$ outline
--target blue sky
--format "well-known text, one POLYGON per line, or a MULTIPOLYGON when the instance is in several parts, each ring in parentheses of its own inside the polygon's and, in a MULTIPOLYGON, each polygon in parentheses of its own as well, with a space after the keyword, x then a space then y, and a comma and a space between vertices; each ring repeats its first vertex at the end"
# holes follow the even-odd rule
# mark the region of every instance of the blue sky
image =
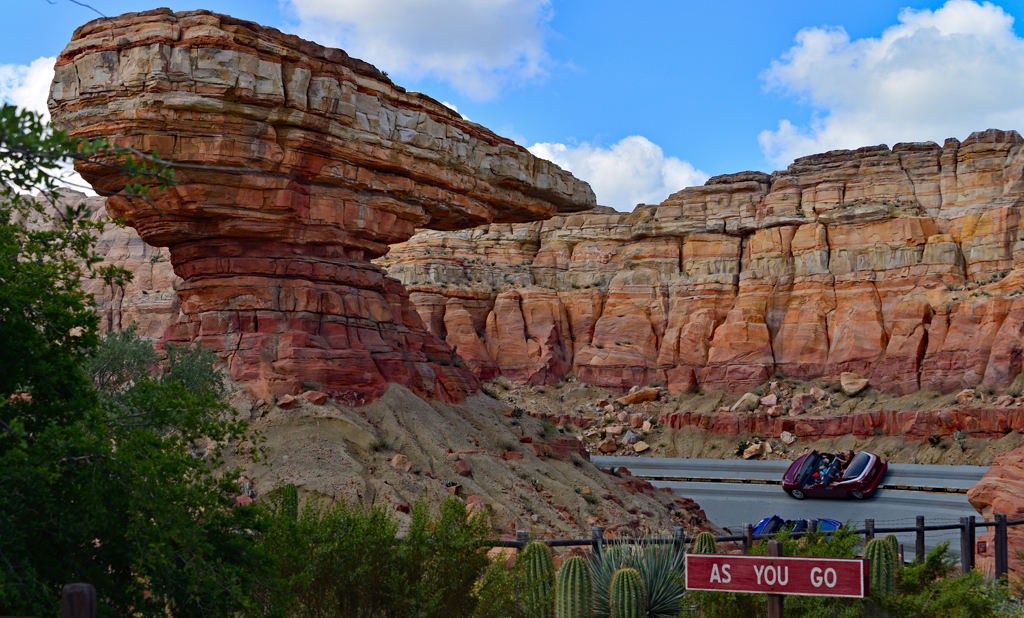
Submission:
MULTIPOLYGON (((721 2, 560 0, 204 0, 202 7, 275 27, 342 48, 388 72, 397 83, 450 104, 467 117, 513 139, 591 182, 601 202, 628 211, 638 202, 655 203, 687 185, 701 184, 708 176, 751 169, 770 171, 785 167, 795 157, 825 150, 904 141, 938 141, 993 127, 1024 130, 1024 6, 1020 3, 871 1, 851 2, 721 2)), ((5 7, 0 29, 0 97, 21 105, 42 107, 53 61, 78 26, 98 16, 93 11, 64 0, 22 0, 5 7)), ((89 4, 108 16, 155 7, 150 3, 120 0, 89 0, 89 4)), ((193 3, 166 2, 174 11, 197 8, 193 3)))

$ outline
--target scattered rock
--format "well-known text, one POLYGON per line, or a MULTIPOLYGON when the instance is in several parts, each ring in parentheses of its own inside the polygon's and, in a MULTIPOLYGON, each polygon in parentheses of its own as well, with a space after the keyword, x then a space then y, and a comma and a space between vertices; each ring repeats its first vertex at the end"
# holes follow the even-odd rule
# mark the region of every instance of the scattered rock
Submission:
POLYGON ((618 435, 622 432, 624 426, 618 425, 610 425, 605 428, 606 433, 613 436, 618 435))
POLYGON ((234 503, 236 507, 243 507, 251 505, 253 503, 253 499, 247 494, 242 494, 237 496, 234 503))
POLYGON ((959 404, 964 405, 972 401, 975 397, 975 389, 965 389, 956 394, 956 400, 959 404))
POLYGON ((591 495, 592 491, 589 486, 584 486, 581 491, 581 493, 587 495, 591 495))
POLYGON ((843 372, 840 376, 840 384, 844 393, 850 396, 856 395, 867 387, 868 383, 868 379, 854 373, 848 372, 843 372))
POLYGON ((407 514, 411 513, 411 506, 405 503, 398 502, 394 503, 393 507, 395 511, 407 514))
POLYGON ((391 465, 398 470, 404 472, 408 472, 411 468, 411 463, 405 454, 397 454, 392 457, 391 461, 391 465))
POLYGON ((621 411, 617 416, 617 420, 620 422, 624 423, 628 421, 629 419, 629 415, 626 411, 621 411))
POLYGON ((598 450, 603 453, 611 453, 615 452, 618 448, 618 446, 613 438, 609 437, 599 443, 598 450))
POLYGON ((654 401, 658 399, 659 393, 657 389, 650 387, 644 387, 631 392, 625 396, 616 400, 616 402, 626 406, 649 401, 654 401))
POLYGON ((460 496, 462 491, 462 484, 456 484, 447 487, 449 493, 454 496, 460 496))
POLYGON ((1003 407, 1007 407, 1012 405, 1015 401, 1013 396, 1008 395, 1004 395, 999 397, 995 401, 996 405, 1003 407))
POLYGON ((455 473, 461 476, 466 477, 470 476, 472 473, 470 466, 466 460, 462 459, 455 462, 455 473))
POLYGON ((751 411, 757 408, 760 403, 760 399, 756 394, 747 392, 730 409, 731 412, 751 411))
POLYGON ((809 392, 809 393, 816 401, 820 401, 827 397, 827 393, 822 389, 818 387, 812 387, 809 392))
POLYGON ((634 444, 637 442, 637 438, 630 429, 623 437, 622 440, 622 445, 629 446, 634 444))
POLYGON ((600 408, 606 408, 610 406, 610 402, 606 399, 601 399, 597 400, 596 405, 600 408))
POLYGON ((302 393, 302 397, 311 403, 315 405, 323 405, 327 401, 328 397, 326 393, 319 391, 307 391, 302 393))
POLYGON ((743 452, 743 459, 751 459, 755 457, 759 457, 762 452, 762 447, 760 443, 755 443, 757 444, 752 444, 746 447, 743 452))
POLYGON ((603 407, 604 412, 610 415, 610 414, 614 414, 615 410, 614 406, 610 404, 609 404, 603 407))
POLYGON ((790 415, 795 416, 803 413, 811 408, 816 401, 812 395, 807 393, 802 393, 794 396, 791 401, 790 415))
POLYGON ((524 436, 519 438, 519 442, 522 443, 529 444, 533 442, 532 437, 526 436, 524 436))
POLYGON ((651 423, 650 422, 645 420, 642 425, 641 430, 646 433, 647 432, 651 431, 652 427, 653 427, 651 423))
POLYGON ((785 445, 789 446, 795 443, 797 439, 791 432, 787 431, 783 431, 780 436, 780 439, 785 445))
POLYGON ((280 397, 277 402, 277 407, 284 409, 289 409, 295 406, 298 400, 293 396, 287 394, 280 397))
POLYGON ((519 460, 523 459, 524 455, 522 452, 514 451, 502 451, 500 454, 500 458, 507 461, 514 460, 519 460))
POLYGON ((781 405, 774 405, 769 408, 768 413, 770 417, 777 417, 782 416, 785 412, 785 407, 781 405))
POLYGON ((778 398, 776 394, 770 394, 760 399, 760 404, 769 407, 777 405, 778 401, 778 398))
POLYGON ((641 453, 649 449, 650 447, 646 442, 642 441, 638 441, 634 446, 634 452, 641 453))
POLYGON ((467 510, 470 514, 477 512, 486 512, 491 510, 491 506, 483 497, 475 495, 470 495, 465 498, 465 502, 467 510))
POLYGON ((646 422, 641 413, 635 413, 630 416, 630 424, 632 428, 637 429, 642 428, 645 422, 646 422))

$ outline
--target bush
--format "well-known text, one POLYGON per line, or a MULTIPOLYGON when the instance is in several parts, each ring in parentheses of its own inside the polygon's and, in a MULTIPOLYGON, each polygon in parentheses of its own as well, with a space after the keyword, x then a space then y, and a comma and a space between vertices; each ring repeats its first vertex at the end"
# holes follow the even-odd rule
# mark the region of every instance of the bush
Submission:
MULTIPOLYGON (((276 574, 255 592, 262 610, 252 615, 293 616, 303 618, 342 616, 418 616, 424 618, 459 618, 474 615, 480 596, 477 581, 484 573, 489 560, 477 540, 487 536, 488 520, 469 516, 463 504, 451 497, 443 503, 438 514, 432 517, 424 500, 413 505, 408 530, 402 540, 395 539, 400 525, 382 505, 369 508, 338 502, 329 507, 315 499, 308 500, 295 522, 284 513, 280 498, 271 499, 264 516, 265 531, 258 542, 267 554, 277 556, 276 574)), ((499 587, 501 574, 494 571, 488 586, 499 587)))

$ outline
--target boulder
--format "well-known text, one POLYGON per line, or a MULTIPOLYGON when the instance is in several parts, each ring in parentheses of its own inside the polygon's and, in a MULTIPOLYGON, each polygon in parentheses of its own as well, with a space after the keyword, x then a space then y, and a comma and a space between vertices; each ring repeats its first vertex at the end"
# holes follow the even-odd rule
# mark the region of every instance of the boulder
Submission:
POLYGON ((828 393, 822 389, 818 387, 812 387, 808 393, 817 401, 821 401, 827 397, 828 393))
POLYGON ((622 445, 629 446, 634 444, 637 442, 637 438, 634 433, 630 430, 624 435, 621 441, 622 445))
POLYGON ((744 449, 743 454, 743 459, 750 459, 761 456, 762 452, 762 443, 754 443, 756 444, 751 444, 744 449))
POLYGON ((868 385, 869 380, 861 376, 851 372, 843 372, 840 376, 840 384, 843 392, 850 396, 856 395, 865 389, 868 385))
POLYGON ((403 472, 407 472, 411 470, 412 465, 406 455, 400 453, 393 456, 391 460, 391 465, 396 469, 403 472))
POLYGON ((598 445, 598 450, 601 452, 606 454, 615 452, 619 448, 614 438, 609 437, 601 441, 598 445))
POLYGON ((770 394, 760 399, 760 405, 769 407, 777 405, 778 401, 778 398, 776 394, 770 394))
POLYGON ((786 411, 784 406, 780 405, 774 405, 769 408, 768 413, 769 417, 778 417, 784 415, 786 411))
POLYGON ((456 474, 465 477, 471 476, 472 472, 471 467, 467 461, 463 459, 459 459, 459 460, 455 462, 455 467, 454 467, 456 474))
POLYGON ((284 409, 289 409, 293 407, 298 403, 297 399, 293 395, 285 394, 278 398, 277 403, 277 407, 284 409))
POLYGON ((651 447, 644 441, 638 441, 633 447, 635 452, 640 453, 644 452, 651 447))
POLYGON ((650 421, 645 420, 641 426, 641 430, 645 433, 649 432, 651 431, 653 427, 650 421))
POLYGON ((791 403, 790 414, 795 416, 804 413, 813 407, 816 401, 812 394, 806 393, 802 393, 793 396, 791 403))
POLYGON ((302 393, 302 397, 311 403, 315 405, 323 405, 327 401, 328 397, 326 393, 319 391, 307 391, 302 393))
POLYGON ((730 409, 731 412, 742 412, 755 410, 760 404, 760 397, 753 393, 745 393, 730 409))
POLYGON ((789 446, 795 443, 797 439, 791 432, 787 431, 783 431, 780 435, 780 441, 782 441, 784 445, 789 446))
POLYGON ((630 424, 633 429, 638 429, 644 426, 645 420, 642 414, 638 413, 635 413, 630 416, 630 424))
POLYGON ((631 405, 651 401, 656 401, 659 396, 659 392, 656 388, 648 387, 644 387, 631 392, 623 397, 617 399, 616 402, 625 405, 631 405))
POLYGON ((975 399, 976 391, 973 389, 964 389, 959 392, 956 396, 956 400, 960 405, 965 405, 971 402, 975 399))

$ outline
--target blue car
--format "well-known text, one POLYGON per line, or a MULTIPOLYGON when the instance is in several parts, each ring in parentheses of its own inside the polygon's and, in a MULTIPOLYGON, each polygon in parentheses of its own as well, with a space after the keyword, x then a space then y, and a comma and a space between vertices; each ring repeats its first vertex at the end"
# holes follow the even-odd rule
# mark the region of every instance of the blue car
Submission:
MULTIPOLYGON (((807 519, 785 520, 776 515, 764 518, 753 527, 753 534, 758 535, 773 535, 790 525, 790 531, 795 533, 804 532, 808 529, 809 523, 807 519)), ((821 532, 832 532, 837 530, 842 526, 841 522, 830 519, 817 519, 817 529, 821 532)))

